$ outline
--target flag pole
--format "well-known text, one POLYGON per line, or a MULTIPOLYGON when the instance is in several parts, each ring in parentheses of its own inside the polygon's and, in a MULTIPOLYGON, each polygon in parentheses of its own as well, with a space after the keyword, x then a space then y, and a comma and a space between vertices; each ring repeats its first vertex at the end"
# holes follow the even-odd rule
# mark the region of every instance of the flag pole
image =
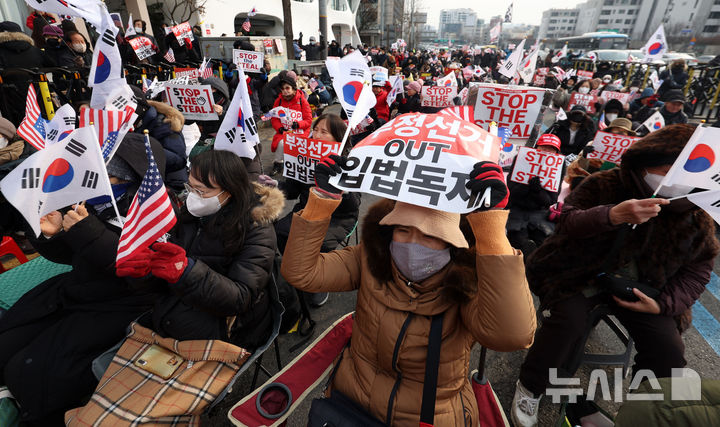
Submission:
POLYGON ((342 155, 344 148, 348 138, 351 131, 351 127, 349 126, 350 120, 348 120, 348 125, 347 127, 341 143, 339 151, 339 155, 342 155))
MULTIPOLYGON (((121 229, 124 225, 124 220, 120 214, 116 202, 114 195, 111 188, 110 194, 110 198, 111 202, 119 223, 121 224, 121 229)), ((103 168, 105 172, 105 176, 108 177, 108 184, 109 182, 109 176, 106 168, 106 164, 99 149, 96 151, 103 168)), ((97 141, 99 137, 93 123, 90 123, 89 126, 92 130, 94 136, 94 140, 97 141)))

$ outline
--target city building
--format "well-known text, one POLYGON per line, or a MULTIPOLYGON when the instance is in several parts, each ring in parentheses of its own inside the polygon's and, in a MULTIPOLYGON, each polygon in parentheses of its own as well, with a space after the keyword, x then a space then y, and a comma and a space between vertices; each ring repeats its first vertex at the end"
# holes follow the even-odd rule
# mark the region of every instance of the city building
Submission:
POLYGON ((542 20, 538 32, 538 36, 541 40, 546 39, 558 39, 556 38, 571 36, 576 34, 576 25, 580 11, 577 7, 572 9, 551 9, 543 11, 542 20))
POLYGON ((445 9, 441 10, 440 15, 439 27, 440 39, 458 41, 470 41, 474 38, 478 20, 477 14, 474 10, 467 8, 459 9, 445 9))

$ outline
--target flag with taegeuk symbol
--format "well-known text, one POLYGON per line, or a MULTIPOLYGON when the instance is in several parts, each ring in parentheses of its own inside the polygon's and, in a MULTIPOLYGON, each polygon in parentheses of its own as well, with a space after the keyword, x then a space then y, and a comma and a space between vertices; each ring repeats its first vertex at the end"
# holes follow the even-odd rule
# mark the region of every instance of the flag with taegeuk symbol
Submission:
POLYGON ((37 101, 37 95, 33 84, 31 83, 28 89, 26 101, 26 115, 21 124, 17 129, 17 134, 39 151, 45 147, 46 125, 49 123, 41 115, 40 107, 37 101))
POLYGON ((146 134, 145 141, 145 146, 148 162, 148 167, 139 188, 132 201, 120 236, 116 261, 116 265, 128 258, 133 256, 136 252, 148 247, 171 229, 176 224, 176 217, 166 189, 151 149, 149 139, 146 134))

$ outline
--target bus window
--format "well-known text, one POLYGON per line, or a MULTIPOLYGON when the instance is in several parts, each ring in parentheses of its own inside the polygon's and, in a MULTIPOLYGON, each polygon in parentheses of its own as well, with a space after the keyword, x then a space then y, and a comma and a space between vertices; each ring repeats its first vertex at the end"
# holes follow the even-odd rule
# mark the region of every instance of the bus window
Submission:
POLYGON ((600 38, 599 41, 598 45, 598 49, 614 49, 614 39, 612 38, 600 38))

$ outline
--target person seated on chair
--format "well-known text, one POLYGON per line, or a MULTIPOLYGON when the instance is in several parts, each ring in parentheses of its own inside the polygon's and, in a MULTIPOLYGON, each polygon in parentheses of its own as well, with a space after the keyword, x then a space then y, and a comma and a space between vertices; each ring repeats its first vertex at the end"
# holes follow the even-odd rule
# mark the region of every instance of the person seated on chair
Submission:
POLYGON ((186 340, 219 339, 252 350, 266 341, 272 326, 269 293, 267 289, 276 250, 276 239, 272 223, 279 215, 284 205, 284 197, 279 190, 253 183, 249 179, 242 159, 231 151, 209 150, 195 156, 191 163, 189 181, 186 185, 188 196, 166 243, 157 242, 117 266, 117 275, 143 278, 149 275, 165 290, 163 297, 157 300, 151 312, 140 318, 139 323, 164 337, 186 340), (228 328, 227 319, 235 317, 234 323, 228 328))
POLYGON ((358 291, 356 311, 350 345, 346 348, 331 385, 332 389, 345 395, 374 417, 389 425, 415 425, 419 423, 431 317, 443 313, 443 322, 434 421, 437 426, 478 425, 478 407, 468 377, 470 350, 475 342, 498 351, 511 351, 526 348, 531 344, 535 326, 534 308, 525 277, 522 255, 511 247, 505 235, 507 189, 501 168, 490 162, 477 163, 470 173, 469 192, 476 197, 490 187, 492 196, 488 207, 464 216, 432 209, 384 199, 372 206, 362 224, 361 244, 323 254, 321 248, 333 212, 342 201, 342 192, 328 183, 329 177, 341 172, 347 158, 331 155, 317 164, 315 172, 316 186, 311 189, 305 209, 295 212, 280 271, 291 285, 308 292, 358 291))
MULTIPOLYGON (((332 251, 346 238, 357 224, 361 199, 360 193, 344 193, 340 204, 337 209, 333 212, 330 225, 325 236, 321 249, 323 253, 332 251)), ((298 199, 291 212, 275 223, 275 229, 277 236, 278 248, 282 254, 285 249, 294 213, 301 211, 307 204, 312 184, 306 184, 291 178, 287 178, 278 185, 288 200, 298 199)), ((324 141, 336 142, 341 141, 348 125, 337 115, 327 113, 322 115, 314 122, 312 134, 312 138, 324 141)), ((324 292, 311 295, 309 303, 314 306, 322 306, 327 300, 328 294, 324 292)))
MULTIPOLYGON (((510 193, 508 207, 510 211, 507 226, 508 238, 512 246, 519 249, 528 257, 554 230, 554 224, 548 220, 549 207, 557 201, 559 193, 545 189, 542 185, 540 178, 536 176, 530 179, 528 183, 519 183, 508 180, 508 186, 510 193)), ((535 148, 540 151, 558 154, 561 144, 560 140, 556 135, 544 134, 538 138, 535 148)))
MULTIPOLYGON (((40 220, 41 235, 30 240, 40 255, 53 262, 73 266, 71 271, 49 278, 22 296, 0 319, 0 385, 6 385, 22 407, 21 420, 29 425, 62 425, 64 411, 82 405, 98 384, 90 369, 93 359, 123 339, 129 323, 151 308, 162 292, 150 284, 116 277, 115 262, 121 229, 108 195, 90 199, 73 208, 51 212, 40 220)), ((114 197, 121 215, 125 216, 147 168, 145 145, 140 134, 128 134, 107 166, 114 197)), ((152 138, 151 145, 161 176, 166 168, 163 147, 152 138)), ((35 236, 29 230, 27 236, 35 236)))
POLYGON ((714 221, 708 214, 685 198, 670 201, 666 199, 689 194, 694 188, 681 185, 660 187, 657 198, 652 198, 655 190, 694 132, 694 126, 679 124, 665 127, 637 141, 623 155, 620 167, 595 173, 587 177, 566 199, 555 232, 527 260, 527 276, 533 292, 539 296, 544 319, 521 368, 510 415, 516 426, 536 426, 539 400, 547 388, 550 368, 562 368, 578 349, 577 344, 585 332, 588 313, 599 304, 609 305, 613 313, 627 329, 637 348, 633 370, 650 369, 658 378, 671 376, 672 368, 683 368, 686 364, 681 333, 690 326, 691 307, 702 293, 710 279, 714 259, 720 251, 720 245, 714 235, 714 221), (611 291, 610 283, 600 273, 613 277, 617 274, 636 284, 632 291, 634 296, 611 291), (628 224, 638 224, 632 230, 628 224))

